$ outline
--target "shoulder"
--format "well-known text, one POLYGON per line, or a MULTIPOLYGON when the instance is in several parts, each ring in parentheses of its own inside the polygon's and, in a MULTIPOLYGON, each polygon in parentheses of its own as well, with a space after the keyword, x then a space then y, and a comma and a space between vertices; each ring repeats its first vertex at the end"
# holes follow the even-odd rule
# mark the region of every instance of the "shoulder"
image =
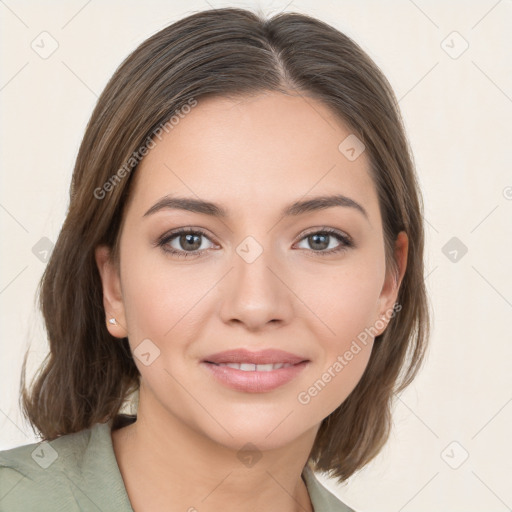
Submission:
POLYGON ((48 442, 46 441, 19 446, 8 450, 0 451, 0 511, 27 511, 31 510, 46 511, 77 511, 91 509, 80 505, 86 485, 83 478, 83 470, 89 465, 94 454, 93 441, 104 439, 106 424, 96 424, 93 428, 65 435, 48 442))
POLYGON ((345 504, 320 483, 311 467, 307 464, 304 468, 303 475, 313 507, 315 512, 356 512, 345 504))
POLYGON ((39 474, 41 469, 45 470, 49 469, 48 473, 62 469, 64 465, 69 466, 73 465, 84 451, 90 439, 92 428, 75 433, 65 435, 57 438, 51 441, 45 441, 19 446, 8 450, 0 451, 0 468, 11 467, 30 474, 39 474))

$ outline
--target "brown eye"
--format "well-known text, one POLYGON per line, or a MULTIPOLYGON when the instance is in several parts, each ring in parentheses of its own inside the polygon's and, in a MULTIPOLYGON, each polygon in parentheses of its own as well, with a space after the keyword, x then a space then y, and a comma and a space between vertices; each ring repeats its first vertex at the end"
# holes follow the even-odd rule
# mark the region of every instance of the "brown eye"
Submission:
POLYGON ((182 229, 165 235, 158 241, 157 245, 161 247, 166 252, 174 255, 186 257, 193 256, 198 256, 207 251, 210 247, 204 247, 203 244, 204 240, 210 240, 202 230, 182 229))
POLYGON ((323 230, 311 233, 302 238, 301 241, 306 241, 307 245, 306 249, 310 249, 311 251, 320 255, 327 255, 346 250, 354 245, 349 237, 335 230, 329 229, 323 229, 323 230))
POLYGON ((194 251, 199 249, 201 245, 201 234, 194 234, 188 233, 179 235, 177 239, 180 246, 186 250, 190 250, 194 251))

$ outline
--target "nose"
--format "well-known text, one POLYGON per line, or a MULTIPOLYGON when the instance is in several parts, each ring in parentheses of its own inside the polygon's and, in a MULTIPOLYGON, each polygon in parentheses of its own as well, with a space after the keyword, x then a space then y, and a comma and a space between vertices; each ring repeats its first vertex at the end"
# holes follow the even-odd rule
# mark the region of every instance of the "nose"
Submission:
POLYGON ((293 293, 287 284, 287 273, 276 257, 270 258, 270 250, 263 250, 256 259, 247 258, 242 250, 233 255, 233 268, 221 287, 221 301, 220 314, 224 323, 241 324, 249 331, 257 331, 265 328, 268 324, 277 326, 289 323, 293 315, 293 293))

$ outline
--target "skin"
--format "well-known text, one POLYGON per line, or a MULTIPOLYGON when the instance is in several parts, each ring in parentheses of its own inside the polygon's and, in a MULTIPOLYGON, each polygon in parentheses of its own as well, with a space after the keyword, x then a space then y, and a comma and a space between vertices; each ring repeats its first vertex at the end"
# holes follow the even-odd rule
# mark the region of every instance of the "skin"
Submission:
MULTIPOLYGON (((345 400, 361 378, 370 356, 374 338, 307 404, 300 404, 297 395, 308 390, 364 330, 383 318, 379 335, 385 328, 405 271, 408 241, 403 231, 394 245, 400 279, 386 271, 383 232, 376 190, 369 174, 369 161, 365 152, 351 162, 337 148, 351 132, 326 106, 310 98, 271 92, 236 100, 224 98, 202 99, 144 158, 136 172, 121 231, 119 268, 109 260, 109 248, 100 245, 95 254, 103 285, 107 327, 114 337, 128 337, 133 352, 144 339, 151 339, 150 352, 161 351, 148 367, 135 357, 141 376, 138 416, 134 424, 112 432, 114 450, 134 511, 184 510, 215 511, 307 511, 313 509, 301 474, 321 422, 345 400), (271 392, 251 393, 234 390, 218 382, 199 364, 209 354, 235 348, 259 349, 278 348, 306 357, 311 362, 296 378, 271 392), (220 203, 231 215, 223 220, 205 214, 166 209, 144 217, 144 213, 167 193, 220 203), (179 257, 167 253, 153 242, 170 230, 188 226, 205 230, 208 236, 199 238, 201 256, 179 257), (361 204, 368 213, 368 219, 354 208, 336 206, 292 217, 280 217, 280 210, 293 201, 340 192, 361 204), (307 237, 327 226, 351 237, 356 246, 324 257, 318 253, 344 244, 331 236, 321 248, 307 237), (247 236, 252 236, 264 251, 250 264, 235 251, 247 236), (236 453, 250 441, 262 456, 251 468, 241 463, 236 453), (107 322, 115 316, 117 326, 107 322)), ((195 252, 179 235, 167 244, 184 252, 195 252)))

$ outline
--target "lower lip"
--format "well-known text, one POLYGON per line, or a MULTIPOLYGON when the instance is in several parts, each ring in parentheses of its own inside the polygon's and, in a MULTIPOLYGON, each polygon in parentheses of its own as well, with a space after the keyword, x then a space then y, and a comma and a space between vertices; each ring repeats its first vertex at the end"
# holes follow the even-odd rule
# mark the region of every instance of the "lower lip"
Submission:
POLYGON ((295 365, 270 371, 246 371, 226 366, 219 366, 212 363, 202 362, 201 364, 207 368, 215 377, 218 381, 227 386, 240 391, 255 393, 267 392, 277 388, 287 383, 300 374, 308 364, 308 360, 295 365))

